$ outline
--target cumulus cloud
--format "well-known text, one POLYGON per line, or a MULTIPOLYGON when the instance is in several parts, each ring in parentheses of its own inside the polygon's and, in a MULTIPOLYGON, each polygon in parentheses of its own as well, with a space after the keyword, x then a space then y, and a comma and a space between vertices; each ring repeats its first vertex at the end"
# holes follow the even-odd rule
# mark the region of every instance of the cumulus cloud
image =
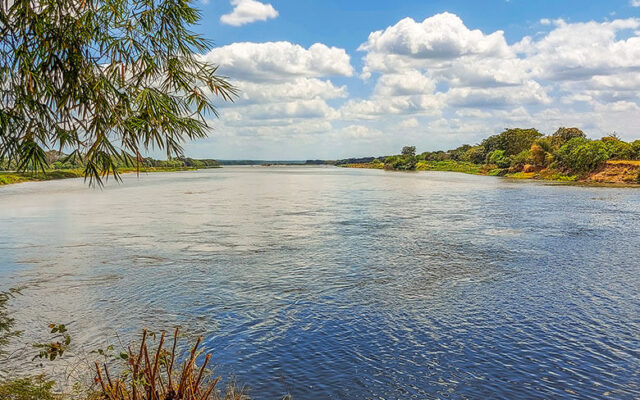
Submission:
POLYGON ((246 138, 253 137, 256 143, 277 143, 310 152, 303 156, 332 158, 344 156, 387 154, 407 144, 414 144, 424 150, 475 142, 508 126, 534 126, 551 133, 561 125, 579 126, 594 136, 617 131, 623 138, 632 139, 640 129, 640 108, 637 95, 640 89, 640 18, 570 23, 560 19, 541 19, 544 31, 509 44, 502 31, 486 32, 469 28, 454 14, 442 13, 420 21, 406 18, 391 26, 372 33, 360 47, 363 63, 356 97, 349 92, 350 84, 335 84, 336 78, 357 78, 348 53, 343 49, 317 43, 307 48, 290 42, 236 43, 216 49, 204 56, 219 66, 222 74, 232 76, 241 96, 234 105, 222 105, 224 138, 247 145, 246 138), (292 145, 299 140, 305 145, 292 145))
POLYGON ((350 61, 350 57, 345 50, 320 43, 315 43, 307 49, 299 45, 283 41, 281 42, 267 42, 263 43, 241 42, 235 43, 214 49, 205 56, 208 60, 220 66, 222 72, 240 80, 261 81, 275 81, 297 77, 348 76, 353 75, 353 68, 350 61))
POLYGON ((619 39, 618 34, 624 31, 630 31, 640 27, 640 19, 632 18, 607 22, 567 23, 562 20, 554 21, 555 28, 544 37, 536 41, 530 37, 526 37, 513 47, 526 57, 526 62, 534 78, 556 81, 579 80, 589 79, 595 76, 611 75, 640 68, 640 38, 637 34, 627 39, 619 39))
POLYGON ((415 67, 442 67, 447 61, 467 56, 499 57, 503 58, 512 55, 501 30, 487 35, 478 30, 471 30, 467 28, 459 17, 450 13, 442 13, 426 19, 421 22, 417 22, 410 18, 406 18, 382 31, 377 31, 370 34, 368 40, 360 46, 359 50, 367 53, 365 60, 364 77, 368 76, 374 71, 390 72, 415 67))
POLYGON ((270 4, 265 4, 255 0, 231 0, 231 5, 234 6, 232 12, 221 16, 220 21, 224 24, 235 26, 240 26, 258 21, 264 21, 275 18, 279 15, 278 11, 270 4))

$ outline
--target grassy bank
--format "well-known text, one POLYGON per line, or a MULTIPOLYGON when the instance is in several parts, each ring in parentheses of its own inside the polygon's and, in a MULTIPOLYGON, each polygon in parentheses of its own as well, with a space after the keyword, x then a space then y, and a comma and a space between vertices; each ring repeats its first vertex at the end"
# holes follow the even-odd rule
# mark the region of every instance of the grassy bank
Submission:
MULTIPOLYGON (((82 169, 63 169, 61 170, 50 170, 43 172, 34 173, 6 172, 0 172, 0 186, 4 185, 27 182, 42 181, 85 177, 82 169)), ((198 168, 188 167, 145 167, 138 169, 140 173, 165 172, 170 172, 196 170, 198 168)), ((134 168, 123 168, 118 171, 123 174, 130 173, 136 173, 138 170, 134 168)))
POLYGON ((364 159, 337 163, 346 167, 369 168, 403 171, 446 171, 495 176, 503 176, 516 179, 535 179, 568 182, 574 181, 597 184, 640 185, 640 140, 625 142, 614 134, 595 140, 587 138, 586 134, 577 128, 560 127, 554 134, 546 135, 533 128, 526 129, 512 128, 486 138, 476 145, 466 144, 447 151, 428 151, 417 155, 415 146, 405 146, 398 155, 364 159))
POLYGON ((445 171, 456 172, 479 175, 486 174, 481 165, 465 162, 453 161, 450 160, 446 161, 420 161, 416 163, 416 171, 445 171))
MULTIPOLYGON (((574 182, 608 184, 631 186, 640 186, 640 161, 634 160, 616 160, 608 161, 594 171, 581 175, 565 173, 551 168, 541 169, 528 169, 518 172, 511 171, 507 168, 498 168, 494 165, 486 165, 449 160, 445 161, 417 161, 415 171, 440 171, 464 173, 476 175, 499 176, 515 179, 528 179, 563 182, 574 182)), ((341 164, 341 167, 350 168, 385 169, 384 164, 380 163, 341 164)))

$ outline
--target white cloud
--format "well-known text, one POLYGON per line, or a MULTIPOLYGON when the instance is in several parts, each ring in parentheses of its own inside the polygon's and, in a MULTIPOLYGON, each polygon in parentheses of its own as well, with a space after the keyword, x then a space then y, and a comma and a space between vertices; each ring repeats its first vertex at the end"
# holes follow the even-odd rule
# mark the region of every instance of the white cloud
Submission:
POLYGON ((205 56, 208 60, 220 66, 221 72, 240 80, 248 80, 256 82, 269 81, 276 81, 293 77, 352 76, 353 72, 349 56, 344 49, 329 47, 321 43, 314 44, 307 49, 299 45, 284 41, 282 42, 267 42, 263 43, 243 42, 235 43, 214 49, 205 56))
POLYGON ((336 78, 355 78, 350 56, 345 50, 319 43, 306 48, 291 42, 235 43, 214 50, 205 56, 220 67, 221 74, 233 77, 241 96, 234 105, 221 104, 222 120, 217 123, 220 141, 227 148, 254 149, 251 157, 281 152, 280 158, 329 158, 389 154, 410 143, 422 150, 452 147, 477 141, 506 127, 536 127, 545 132, 552 132, 559 126, 578 126, 595 138, 615 130, 625 139, 636 139, 640 128, 638 94, 640 90, 640 19, 632 18, 598 22, 569 23, 560 19, 540 20, 546 29, 513 43, 507 42, 502 31, 484 32, 468 28, 459 17, 445 12, 418 22, 408 18, 372 34, 359 48, 363 55, 362 82, 355 86, 356 97, 351 92, 351 84, 334 83, 336 78))
POLYGON ((258 21, 264 21, 275 18, 279 15, 278 11, 270 4, 265 4, 255 0, 231 0, 231 5, 234 6, 232 12, 221 16, 220 21, 224 24, 235 26, 239 26, 258 21))
POLYGON ((518 52, 524 55, 532 76, 536 78, 554 81, 586 80, 599 75, 610 75, 640 68, 640 36, 633 36, 626 39, 618 39, 618 33, 636 29, 640 27, 640 19, 631 18, 607 22, 567 23, 561 20, 555 21, 555 28, 544 37, 536 41, 528 37, 514 46, 518 52))
POLYGON ((383 31, 377 31, 370 34, 368 40, 360 46, 358 50, 367 52, 365 59, 364 77, 368 77, 373 71, 389 72, 401 70, 418 66, 425 67, 441 67, 449 60, 467 56, 500 57, 504 58, 510 56, 510 50, 501 30, 487 35, 478 30, 469 30, 458 16, 450 13, 442 13, 426 19, 422 22, 417 22, 410 18, 406 18, 400 21, 395 25, 387 28, 383 31))
POLYGON ((640 0, 630 0, 630 5, 633 7, 640 7, 640 0))

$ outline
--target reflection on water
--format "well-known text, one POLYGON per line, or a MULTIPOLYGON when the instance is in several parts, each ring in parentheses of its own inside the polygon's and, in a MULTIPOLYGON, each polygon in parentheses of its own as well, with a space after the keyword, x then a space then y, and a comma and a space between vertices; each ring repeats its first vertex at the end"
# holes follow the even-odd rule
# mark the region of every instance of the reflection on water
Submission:
POLYGON ((214 353, 218 374, 234 376, 250 385, 255 399, 276 399, 289 392, 297 399, 496 398, 599 398, 634 399, 640 392, 640 191, 562 186, 447 173, 391 173, 382 171, 293 167, 263 168, 237 167, 218 170, 125 177, 125 182, 96 192, 76 180, 17 185, 0 188, 0 288, 31 284, 14 303, 18 323, 28 342, 49 322, 68 322, 77 344, 87 349, 98 348, 115 330, 126 340, 144 326, 156 329, 180 325, 204 336, 206 347, 214 353))

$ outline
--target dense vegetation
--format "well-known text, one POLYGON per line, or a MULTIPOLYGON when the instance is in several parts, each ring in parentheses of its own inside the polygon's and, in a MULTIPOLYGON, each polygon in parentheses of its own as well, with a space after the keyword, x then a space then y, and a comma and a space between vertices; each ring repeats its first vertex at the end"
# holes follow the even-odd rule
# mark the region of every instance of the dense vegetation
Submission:
POLYGON ((475 146, 466 144, 449 151, 424 152, 416 156, 415 147, 404 147, 401 154, 384 158, 384 162, 374 159, 368 163, 368 167, 395 170, 443 170, 473 173, 485 173, 495 175, 536 173, 555 179, 571 177, 578 178, 598 170, 607 162, 618 160, 630 160, 631 165, 635 165, 634 160, 640 160, 640 140, 629 143, 622 140, 614 134, 597 140, 588 139, 579 128, 561 128, 551 135, 545 135, 534 129, 508 129, 499 134, 488 137, 475 146))

